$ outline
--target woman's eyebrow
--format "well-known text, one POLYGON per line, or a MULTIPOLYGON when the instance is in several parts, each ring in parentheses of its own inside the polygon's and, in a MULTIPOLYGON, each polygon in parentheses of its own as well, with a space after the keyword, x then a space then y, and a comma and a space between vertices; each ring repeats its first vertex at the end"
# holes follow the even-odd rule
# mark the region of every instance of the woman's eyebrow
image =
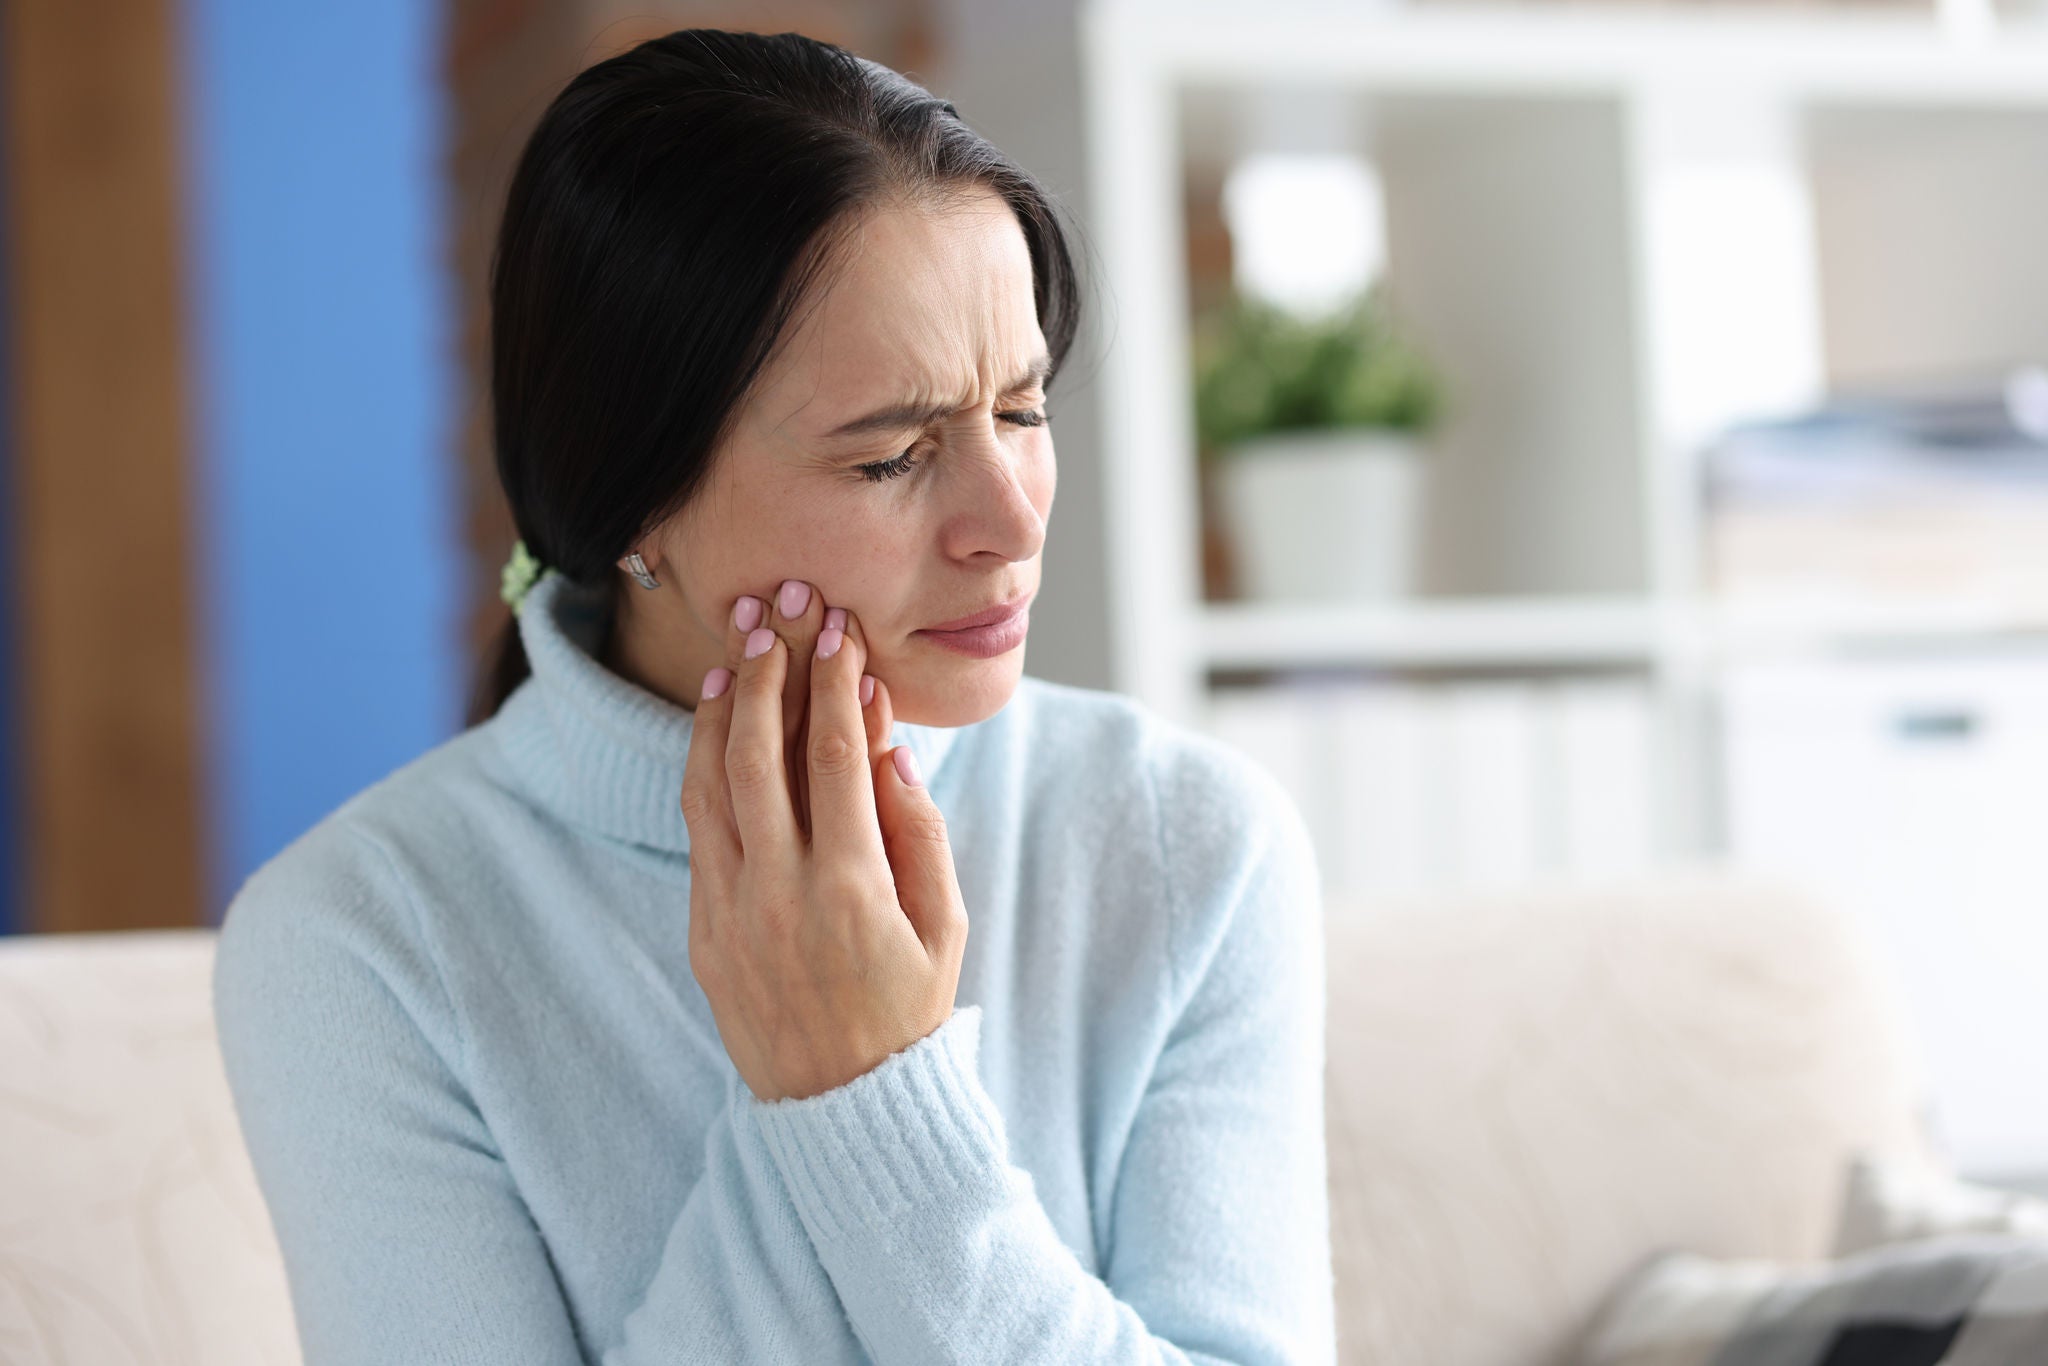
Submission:
MULTIPOLYGON (((951 414, 956 407, 942 404, 899 404, 879 409, 839 425, 825 434, 826 439, 880 431, 893 431, 922 426, 951 414)), ((1024 373, 1008 383, 1001 392, 1005 394, 1020 392, 1042 383, 1049 377, 1052 367, 1051 356, 1042 353, 1031 362, 1024 373)))

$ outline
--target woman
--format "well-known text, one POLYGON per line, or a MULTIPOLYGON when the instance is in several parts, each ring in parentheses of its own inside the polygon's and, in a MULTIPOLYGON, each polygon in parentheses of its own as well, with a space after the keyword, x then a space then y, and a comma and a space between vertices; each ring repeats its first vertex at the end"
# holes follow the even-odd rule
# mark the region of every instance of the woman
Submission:
POLYGON ((522 541, 504 581, 513 611, 491 689, 469 729, 351 799, 250 878, 225 914, 214 989, 226 1064, 313 1366, 430 1362, 935 1362, 1328 1361, 1333 1331, 1322 1118, 1323 994, 1317 873, 1299 815, 1258 767, 1118 696, 1023 677, 1025 613, 971 630, 959 620, 1012 611, 1037 590, 1055 467, 1044 394, 1073 340, 1079 297, 1062 228, 1044 191, 929 93, 890 70, 801 36, 678 31, 581 72, 546 110, 512 178, 492 275, 496 459, 522 541))

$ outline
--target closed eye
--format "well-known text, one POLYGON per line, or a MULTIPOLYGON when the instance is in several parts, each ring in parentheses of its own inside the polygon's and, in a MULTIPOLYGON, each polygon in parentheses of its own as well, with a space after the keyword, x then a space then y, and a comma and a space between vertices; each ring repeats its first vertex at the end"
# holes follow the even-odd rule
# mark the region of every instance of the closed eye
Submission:
MULTIPOLYGON (((888 460, 856 466, 856 470, 869 482, 880 482, 900 477, 909 473, 924 461, 917 455, 918 447, 914 446, 888 460)), ((1006 411, 994 414, 1000 419, 1022 427, 1032 428, 1042 426, 1049 422, 1050 414, 1042 408, 1006 411)))

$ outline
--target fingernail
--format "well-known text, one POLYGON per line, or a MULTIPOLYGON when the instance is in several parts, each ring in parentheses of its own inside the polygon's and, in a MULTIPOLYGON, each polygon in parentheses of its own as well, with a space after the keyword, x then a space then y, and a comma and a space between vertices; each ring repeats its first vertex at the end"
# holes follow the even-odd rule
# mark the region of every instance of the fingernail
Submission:
POLYGON ((802 615, 806 609, 810 598, 810 587, 801 581, 791 579, 784 582, 780 590, 780 609, 785 618, 795 618, 802 615))
POLYGON ((847 618, 846 609, 834 607, 828 610, 824 620, 825 628, 832 629, 844 630, 847 618))
POLYGON ((766 652, 772 645, 776 638, 775 633, 767 627, 761 627, 752 631, 746 639, 744 659, 751 660, 766 652))
POLYGON ((702 700, 712 700, 723 694, 730 682, 732 676, 729 670, 723 667, 715 667, 708 672, 703 680, 702 700))
POLYGON ((874 697, 875 681, 873 676, 863 674, 860 684, 860 699, 863 706, 870 705, 874 697))
POLYGON ((821 632, 817 642, 817 657, 822 658, 829 658, 837 652, 843 641, 844 635, 843 630, 836 628, 827 628, 821 632))
POLYGON ((893 752, 894 762, 901 778, 909 786, 922 786, 914 756, 910 748, 906 745, 897 747, 893 752))
POLYGON ((735 624, 739 630, 750 632, 760 626, 765 609, 765 605, 761 600, 751 596, 742 596, 737 601, 735 609, 735 624))

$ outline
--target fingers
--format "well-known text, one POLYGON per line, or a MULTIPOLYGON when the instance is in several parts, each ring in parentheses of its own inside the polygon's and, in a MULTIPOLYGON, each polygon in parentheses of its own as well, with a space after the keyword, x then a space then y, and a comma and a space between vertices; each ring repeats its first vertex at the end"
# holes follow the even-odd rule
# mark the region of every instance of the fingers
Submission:
POLYGON ((706 676, 706 695, 697 702, 681 802, 691 834, 693 871, 736 870, 745 853, 759 846, 794 848, 811 830, 812 773, 838 778, 837 752, 848 740, 856 757, 865 750, 864 784, 835 783, 834 847, 852 846, 864 839, 880 840, 873 786, 892 749, 893 713, 886 685, 864 672, 868 648, 858 621, 843 609, 830 609, 813 586, 792 579, 769 595, 740 597, 726 621, 726 666, 706 676), (837 739, 824 742, 814 769, 810 734, 820 728, 819 703, 837 739), (818 660, 814 647, 825 631, 828 611, 840 643, 832 656, 818 660), (779 788, 765 780, 779 759, 786 779, 779 788), (750 639, 761 650, 747 658, 750 639))
POLYGON ((767 612, 759 598, 741 598, 725 616, 725 666, 705 673, 705 683, 690 722, 690 752, 682 767, 682 818, 690 830, 690 876, 694 882, 701 877, 720 877, 739 864, 739 825, 733 821, 733 799, 725 773, 725 752, 733 718, 733 687, 750 629, 759 626, 767 612))
POLYGON ((859 695, 867 648, 857 620, 843 609, 832 609, 816 648, 833 652, 811 663, 807 754, 812 850, 852 860, 856 865, 874 866, 886 862, 869 763, 871 740, 859 695))
POLYGON ((784 697, 790 649, 779 634, 764 622, 745 634, 731 692, 729 732, 724 749, 725 776, 742 856, 792 857, 800 836, 787 767, 784 721, 784 697))
POLYGON ((876 783, 878 810, 898 902, 929 952, 951 955, 955 963, 967 929, 964 903, 957 880, 945 818, 923 782, 912 747, 898 745, 880 767, 876 783))
POLYGON ((870 687, 870 699, 864 708, 869 751, 868 759, 871 773, 876 773, 876 765, 886 757, 890 750, 893 725, 892 705, 885 684, 871 675, 863 675, 863 684, 870 687))
POLYGON ((806 582, 792 579, 783 582, 772 596, 769 625, 788 647, 782 702, 784 749, 792 768, 790 779, 799 829, 809 829, 808 795, 804 761, 804 737, 808 728, 809 678, 815 642, 822 628, 825 606, 822 593, 806 582))

